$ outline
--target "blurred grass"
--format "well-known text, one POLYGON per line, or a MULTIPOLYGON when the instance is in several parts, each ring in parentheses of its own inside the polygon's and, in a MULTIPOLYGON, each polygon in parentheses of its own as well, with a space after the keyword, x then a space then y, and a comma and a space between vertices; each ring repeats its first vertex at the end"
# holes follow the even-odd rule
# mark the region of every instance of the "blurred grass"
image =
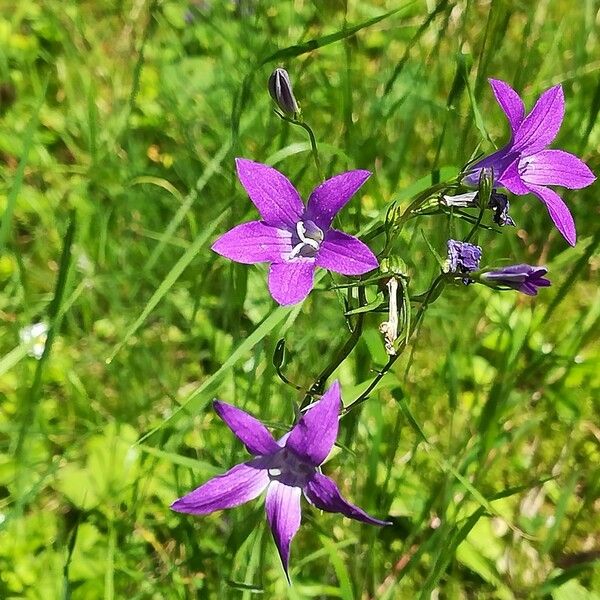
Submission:
MULTIPOLYGON (((575 214, 580 242, 568 249, 535 199, 523 196, 512 203, 518 231, 479 234, 486 265, 506 260, 547 263, 554 285, 534 300, 477 287, 447 289, 427 314, 418 341, 361 409, 359 420, 344 418, 340 441, 345 447, 325 467, 352 500, 376 515, 392 515, 394 526, 381 531, 307 508, 292 550, 292 588, 287 588, 259 503, 202 518, 173 514, 166 507, 175 498, 246 454, 206 405, 214 395, 248 409, 280 431, 290 422, 292 390, 277 378, 271 359, 277 340, 286 336, 288 378, 307 387, 347 333, 335 295, 315 291, 299 310, 276 309, 266 291, 264 268, 230 264, 206 249, 215 234, 256 214, 234 175, 234 154, 276 164, 307 194, 317 182, 305 134, 275 117, 265 86, 270 71, 283 56, 305 116, 316 134, 328 175, 347 168, 368 168, 376 174, 340 217, 348 232, 366 228, 417 180, 457 171, 478 147, 485 152, 503 143, 508 131, 485 80, 492 75, 515 84, 530 107, 542 89, 561 81, 568 110, 556 146, 580 154, 597 174, 600 170, 598 1, 397 1, 197 2, 187 24, 185 1, 0 1, 0 211, 7 244, 0 258, 2 345, 0 363, 0 598, 250 598, 259 593, 271 598, 515 598, 592 599, 600 597, 599 479, 600 314, 597 187, 561 193, 575 214), (71 210, 78 214, 70 274, 61 305, 61 322, 42 369, 18 340, 21 327, 52 318, 51 305, 61 274, 59 263, 71 210), (37 370, 42 374, 39 400, 23 453, 14 453, 37 370), (372 22, 352 36, 350 28, 372 22)), ((466 224, 424 217, 408 227, 396 251, 409 264, 412 290, 422 291, 437 268, 419 229, 440 253, 449 234, 466 233, 466 224)), ((369 315, 363 340, 337 373, 349 403, 385 360, 375 316, 369 315)))

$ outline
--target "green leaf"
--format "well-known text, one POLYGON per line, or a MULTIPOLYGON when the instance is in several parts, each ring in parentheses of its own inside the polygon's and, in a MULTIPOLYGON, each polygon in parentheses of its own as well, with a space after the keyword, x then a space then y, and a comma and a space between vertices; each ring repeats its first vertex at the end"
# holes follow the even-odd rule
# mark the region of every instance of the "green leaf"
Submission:
POLYGON ((442 270, 444 269, 446 262, 439 254, 435 249, 428 239, 423 230, 421 228, 420 232, 428 248, 438 263, 438 264, 442 270))
POLYGON ((400 12, 408 9, 414 2, 414 0, 406 3, 403 7, 395 9, 361 23, 325 36, 307 41, 301 44, 291 46, 277 51, 261 60, 258 66, 261 67, 269 63, 293 58, 320 48, 352 36, 361 30, 376 24, 400 12))

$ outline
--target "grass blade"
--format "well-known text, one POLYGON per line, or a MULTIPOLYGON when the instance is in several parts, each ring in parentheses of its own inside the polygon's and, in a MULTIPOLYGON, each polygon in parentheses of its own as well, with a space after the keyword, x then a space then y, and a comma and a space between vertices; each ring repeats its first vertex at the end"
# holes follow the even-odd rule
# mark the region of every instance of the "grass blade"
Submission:
POLYGON ((286 60, 307 53, 352 36, 361 30, 376 24, 396 14, 409 8, 414 2, 408 2, 402 7, 393 10, 353 26, 319 38, 312 39, 301 44, 295 45, 279 50, 263 59, 258 66, 259 68, 271 62, 286 60))
POLYGON ((123 338, 115 347, 107 359, 105 363, 110 364, 118 353, 134 334, 174 284, 210 237, 216 228, 224 219, 228 215, 229 211, 225 211, 206 228, 196 239, 172 268, 160 285, 148 301, 141 313, 128 329, 123 338))
POLYGON ((301 304, 292 308, 282 307, 275 308, 263 321, 230 355, 226 362, 214 373, 209 377, 193 392, 186 398, 176 410, 159 425, 143 436, 138 442, 141 443, 169 423, 173 424, 183 416, 196 413, 204 407, 211 400, 210 393, 213 387, 240 358, 267 335, 281 322, 289 315, 294 312, 298 313, 302 305, 301 304))
POLYGON ((29 121, 23 137, 24 140, 21 158, 16 171, 13 183, 7 198, 6 208, 2 217, 0 225, 0 254, 4 248, 9 234, 17 198, 22 187, 25 170, 31 148, 33 144, 33 140, 39 121, 39 114, 45 99, 48 82, 47 79, 42 88, 42 91, 34 108, 33 115, 29 121))

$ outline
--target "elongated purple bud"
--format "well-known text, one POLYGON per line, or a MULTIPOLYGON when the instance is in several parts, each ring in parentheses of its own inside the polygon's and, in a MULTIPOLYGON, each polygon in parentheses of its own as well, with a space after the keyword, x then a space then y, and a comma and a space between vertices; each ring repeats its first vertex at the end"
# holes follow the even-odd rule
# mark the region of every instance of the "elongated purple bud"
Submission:
POLYGON ((291 82, 288 74, 286 70, 282 68, 278 68, 273 71, 268 82, 268 87, 269 93, 279 108, 286 114, 293 115, 300 112, 298 104, 294 96, 291 82))
POLYGON ((499 289, 513 289, 525 294, 532 296, 537 295, 538 288, 551 286, 551 282, 544 276, 548 273, 546 267, 540 266, 534 266, 526 264, 516 264, 485 272, 480 275, 480 281, 491 287, 499 289))

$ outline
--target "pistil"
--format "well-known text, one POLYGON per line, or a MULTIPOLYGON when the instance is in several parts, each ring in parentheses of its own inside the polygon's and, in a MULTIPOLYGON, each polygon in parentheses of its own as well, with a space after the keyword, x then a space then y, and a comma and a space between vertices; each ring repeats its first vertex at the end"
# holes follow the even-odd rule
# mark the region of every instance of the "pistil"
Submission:
POLYGON ((306 257, 313 258, 319 249, 324 236, 322 230, 311 221, 299 221, 296 225, 296 232, 300 241, 295 245, 290 254, 289 259, 295 258, 301 254, 303 250, 309 251, 306 257))

